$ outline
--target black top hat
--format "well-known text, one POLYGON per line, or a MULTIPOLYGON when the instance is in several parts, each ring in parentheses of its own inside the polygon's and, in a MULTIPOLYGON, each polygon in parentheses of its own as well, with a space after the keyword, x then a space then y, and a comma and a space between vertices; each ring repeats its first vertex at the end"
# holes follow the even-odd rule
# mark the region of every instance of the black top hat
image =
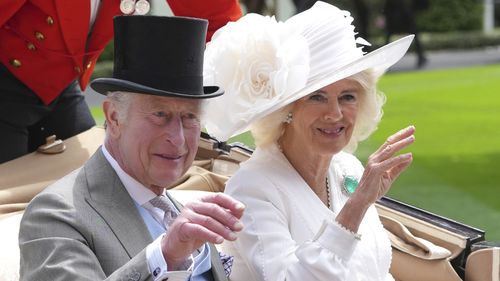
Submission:
POLYGON ((122 91, 173 97, 196 98, 209 98, 222 95, 224 91, 218 86, 203 86, 203 61, 206 32, 208 24, 206 20, 183 17, 137 16, 116 16, 114 20, 114 61, 113 78, 99 78, 92 81, 90 86, 96 91, 105 95, 110 91, 122 91))

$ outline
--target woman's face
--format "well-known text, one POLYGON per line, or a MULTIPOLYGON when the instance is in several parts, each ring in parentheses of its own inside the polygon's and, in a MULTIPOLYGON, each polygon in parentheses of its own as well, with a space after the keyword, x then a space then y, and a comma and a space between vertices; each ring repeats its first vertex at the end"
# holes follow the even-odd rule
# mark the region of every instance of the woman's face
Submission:
POLYGON ((287 141, 292 142, 292 146, 305 152, 304 150, 331 155, 338 153, 349 143, 355 124, 360 102, 363 92, 361 85, 356 81, 348 79, 343 79, 318 90, 296 101, 292 109, 293 120, 286 127, 282 141, 287 141))

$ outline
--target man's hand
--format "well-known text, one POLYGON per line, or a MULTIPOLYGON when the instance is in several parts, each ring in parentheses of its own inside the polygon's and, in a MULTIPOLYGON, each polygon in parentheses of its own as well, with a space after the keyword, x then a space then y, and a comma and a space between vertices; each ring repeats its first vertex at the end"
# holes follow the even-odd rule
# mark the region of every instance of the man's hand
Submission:
POLYGON ((162 240, 162 251, 169 269, 173 270, 197 249, 207 242, 218 244, 222 243, 226 239, 232 241, 236 240, 236 236, 235 231, 242 231, 243 225, 239 220, 243 214, 245 208, 242 203, 223 193, 214 193, 203 197, 198 201, 191 202, 185 205, 181 213, 169 227, 168 233, 162 240))

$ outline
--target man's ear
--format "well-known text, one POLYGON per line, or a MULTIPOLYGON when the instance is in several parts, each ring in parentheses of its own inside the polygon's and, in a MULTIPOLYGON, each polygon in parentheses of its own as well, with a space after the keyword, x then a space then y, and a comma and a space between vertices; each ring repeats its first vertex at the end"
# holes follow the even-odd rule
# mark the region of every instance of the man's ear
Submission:
POLYGON ((120 133, 120 121, 118 117, 119 116, 118 111, 118 110, 115 104, 109 100, 105 100, 103 103, 103 110, 105 118, 106 125, 106 129, 111 137, 115 138, 119 137, 120 133))

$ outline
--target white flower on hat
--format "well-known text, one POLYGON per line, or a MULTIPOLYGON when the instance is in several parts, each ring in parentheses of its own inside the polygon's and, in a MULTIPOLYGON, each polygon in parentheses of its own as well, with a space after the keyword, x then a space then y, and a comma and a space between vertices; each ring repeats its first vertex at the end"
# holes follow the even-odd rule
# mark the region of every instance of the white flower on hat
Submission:
POLYGON ((236 22, 232 22, 217 31, 206 48, 204 62, 204 84, 220 85, 225 91, 225 96, 209 101, 206 114, 210 117, 210 121, 207 125, 207 130, 219 140, 225 140, 245 127, 260 112, 266 111, 268 107, 285 98, 286 94, 295 92, 303 88, 306 84, 309 71, 309 51, 307 42, 300 33, 287 27, 281 22, 277 22, 275 18, 256 14, 248 14, 236 22), (231 114, 223 114, 231 104, 231 114))

